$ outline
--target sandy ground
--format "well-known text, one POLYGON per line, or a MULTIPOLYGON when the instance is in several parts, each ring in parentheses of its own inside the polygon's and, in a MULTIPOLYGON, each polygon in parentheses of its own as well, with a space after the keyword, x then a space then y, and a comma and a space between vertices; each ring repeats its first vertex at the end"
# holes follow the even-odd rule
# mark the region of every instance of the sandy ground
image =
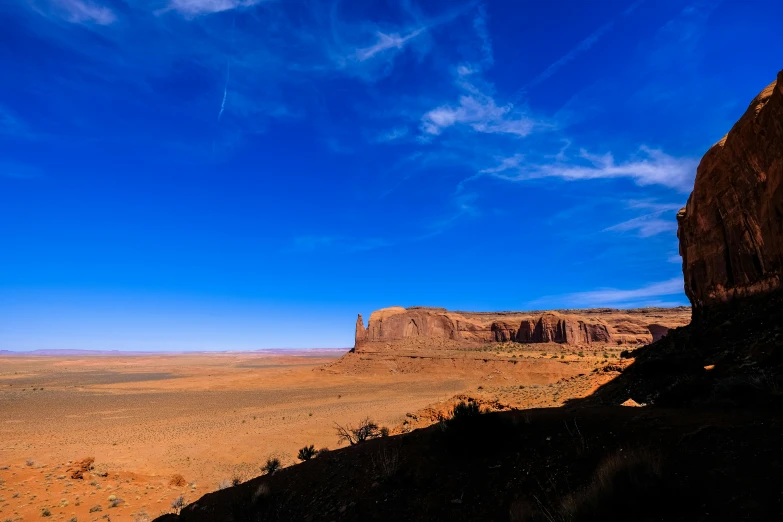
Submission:
POLYGON ((552 403, 590 390, 587 381, 573 389, 563 384, 588 379, 593 368, 601 365, 600 356, 556 361, 535 351, 508 376, 495 367, 451 368, 440 363, 428 366, 426 362, 404 372, 381 363, 376 369, 343 371, 328 357, 216 354, 143 356, 29 357, 0 357, 0 522, 46 519, 69 521, 142 521, 170 511, 172 501, 183 494, 186 504, 217 488, 222 481, 245 480, 258 475, 268 457, 277 457, 286 465, 295 464, 297 449, 313 443, 317 448, 338 446, 333 423, 350 424, 369 416, 382 426, 398 429, 412 419, 408 414, 443 402, 456 394, 468 392, 520 406, 552 403), (81 479, 71 479, 72 461, 94 456, 96 468, 81 479), (183 475, 184 485, 171 484, 174 474, 183 475))

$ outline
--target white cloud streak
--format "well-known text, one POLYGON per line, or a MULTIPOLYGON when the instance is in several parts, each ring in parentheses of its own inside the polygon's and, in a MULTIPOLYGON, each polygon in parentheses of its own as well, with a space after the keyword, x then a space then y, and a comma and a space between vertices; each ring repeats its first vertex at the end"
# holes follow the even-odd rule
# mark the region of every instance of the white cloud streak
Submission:
POLYGON ((606 228, 604 231, 619 232, 624 232, 635 231, 639 237, 645 238, 654 236, 658 234, 671 231, 676 230, 677 226, 676 222, 673 217, 670 220, 660 219, 661 213, 657 212, 628 220, 606 228))
POLYGON ((386 34, 377 31, 377 41, 374 45, 364 48, 356 50, 355 59, 361 62, 372 58, 378 54, 391 49, 402 50, 409 41, 423 33, 427 27, 420 27, 402 36, 398 33, 386 34))
POLYGON ((87 24, 108 25, 116 21, 117 17, 111 9, 85 0, 56 0, 53 2, 54 12, 61 18, 71 23, 82 24, 87 24))
POLYGON ((643 146, 639 148, 640 156, 617 164, 611 153, 600 155, 592 154, 582 149, 578 158, 546 164, 540 163, 525 164, 521 156, 517 155, 502 160, 499 165, 481 170, 479 174, 486 174, 511 181, 522 181, 539 178, 556 177, 569 181, 603 179, 631 178, 638 186, 660 185, 686 192, 690 190, 698 161, 690 158, 675 158, 658 149, 643 146))
POLYGON ((494 59, 492 45, 492 41, 487 26, 487 20, 486 7, 481 3, 477 8, 477 13, 473 21, 473 28, 481 42, 482 62, 485 66, 489 67, 494 64, 494 59))
POLYGON ((159 12, 176 11, 187 17, 192 17, 225 11, 241 7, 249 7, 259 3, 263 0, 171 0, 167 8, 159 12))
POLYGON ((684 294, 684 284, 681 277, 676 277, 665 281, 650 283, 639 288, 631 289, 602 288, 596 290, 566 294, 558 296, 548 296, 530 303, 533 307, 555 302, 557 306, 574 307, 624 307, 629 305, 636 306, 644 306, 658 304, 656 298, 667 296, 675 296, 684 294))
MULTIPOLYGON (((532 131, 535 123, 510 105, 498 106, 492 96, 484 93, 473 84, 460 79, 457 84, 468 93, 460 96, 458 105, 442 105, 425 113, 421 119, 420 128, 425 134, 437 136, 450 127, 464 125, 468 126, 477 132, 485 133, 510 134, 520 136, 528 136, 532 131)), ((461 77, 471 74, 471 69, 463 64, 456 69, 461 77)))

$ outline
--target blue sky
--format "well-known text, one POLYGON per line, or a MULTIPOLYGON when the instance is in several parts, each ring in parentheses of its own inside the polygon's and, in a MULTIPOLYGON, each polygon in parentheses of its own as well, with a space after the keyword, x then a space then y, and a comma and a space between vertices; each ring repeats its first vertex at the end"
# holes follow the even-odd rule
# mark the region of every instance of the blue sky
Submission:
POLYGON ((779 2, 665 0, 580 2, 477 1, 89 0, 5 0, 0 13, 0 349, 23 350, 45 348, 163 350, 351 346, 355 314, 390 305, 428 305, 471 310, 684 304, 674 213, 686 202, 699 157, 730 128, 752 99, 780 70, 779 2))

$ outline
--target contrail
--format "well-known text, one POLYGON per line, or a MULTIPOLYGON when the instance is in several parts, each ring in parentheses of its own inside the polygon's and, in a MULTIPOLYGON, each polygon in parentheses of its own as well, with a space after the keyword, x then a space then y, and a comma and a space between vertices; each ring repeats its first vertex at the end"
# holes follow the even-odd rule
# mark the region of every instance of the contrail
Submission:
POLYGON ((554 74, 561 68, 580 54, 588 50, 623 17, 631 14, 640 6, 646 2, 646 0, 638 0, 632 4, 621 14, 603 25, 580 42, 573 48, 558 60, 551 64, 542 72, 521 88, 516 91, 510 99, 511 105, 516 105, 525 95, 528 89, 544 81, 554 74))
POLYGON ((230 75, 230 60, 227 60, 226 80, 225 82, 224 91, 222 99, 221 105, 218 116, 218 120, 219 122, 223 113, 224 113, 227 96, 227 89, 229 81, 230 75))
MULTIPOLYGON (((226 77, 221 105, 218 116, 217 120, 219 122, 224 112, 227 98, 227 90, 230 77, 230 54, 227 56, 226 77)), ((235 14, 232 20, 231 37, 231 41, 229 51, 229 54, 233 48, 236 19, 236 15, 235 14)))

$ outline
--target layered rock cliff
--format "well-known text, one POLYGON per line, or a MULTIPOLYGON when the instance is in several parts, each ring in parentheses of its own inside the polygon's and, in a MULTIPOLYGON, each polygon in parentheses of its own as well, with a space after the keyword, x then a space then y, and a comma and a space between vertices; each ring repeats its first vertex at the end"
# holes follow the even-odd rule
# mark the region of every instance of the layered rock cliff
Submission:
POLYGON ((391 344, 398 346, 426 344, 431 347, 485 344, 494 342, 555 343, 576 346, 605 345, 632 345, 645 344, 661 338, 671 328, 688 324, 691 309, 684 307, 668 309, 652 308, 629 310, 617 310, 605 309, 534 312, 451 312, 441 308, 411 307, 391 307, 372 312, 366 329, 361 315, 357 318, 355 345, 357 351, 376 349, 378 345, 391 344))
POLYGON ((687 327, 674 330, 657 342, 633 352, 634 363, 618 378, 599 389, 590 400, 599 402, 620 404, 630 397, 638 403, 678 406, 684 405, 783 406, 780 391, 783 387, 783 292, 781 286, 783 267, 783 74, 782 70, 774 82, 761 91, 727 135, 707 152, 698 167, 693 190, 686 207, 678 213, 678 233, 686 293, 693 304, 693 322, 687 327))
POLYGON ((725 137, 707 152, 698 167, 693 191, 685 207, 678 213, 680 252, 682 257, 686 293, 693 305, 695 320, 710 308, 727 304, 735 300, 769 293, 780 289, 783 266, 783 70, 775 81, 764 89, 751 103, 747 110, 725 137))

